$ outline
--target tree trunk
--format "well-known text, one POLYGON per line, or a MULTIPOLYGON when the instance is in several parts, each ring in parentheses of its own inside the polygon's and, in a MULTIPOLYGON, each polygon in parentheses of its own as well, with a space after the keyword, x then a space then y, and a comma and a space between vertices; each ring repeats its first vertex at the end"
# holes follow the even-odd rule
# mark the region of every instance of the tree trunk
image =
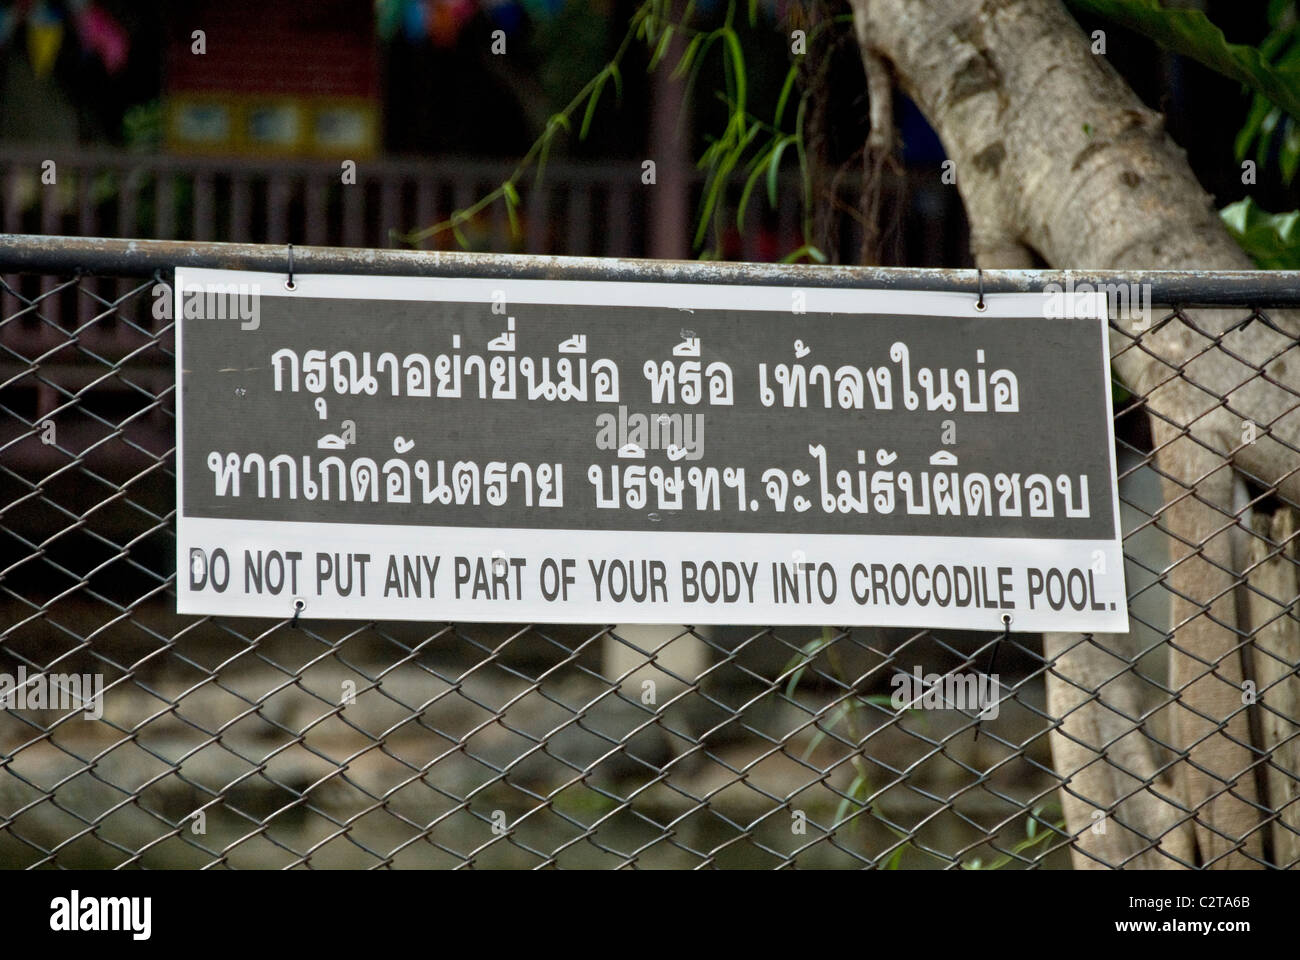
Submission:
POLYGON ((1300 686, 1294 677, 1300 660, 1300 636, 1293 602, 1300 593, 1300 579, 1297 574, 1296 512, 1284 509, 1271 517, 1265 515, 1254 518, 1255 536, 1249 544, 1252 589, 1248 596, 1251 629, 1255 631, 1255 679, 1261 712, 1263 746, 1268 753, 1266 807, 1278 813, 1279 826, 1274 830, 1273 862, 1279 866, 1300 867, 1300 733, 1300 686), (1270 548, 1270 543, 1283 545, 1281 549, 1270 548))
MULTIPOLYGON (((1051 736, 1077 867, 1248 866, 1262 855, 1266 826, 1254 804, 1270 802, 1258 796, 1243 687, 1240 626, 1252 622, 1233 592, 1233 463, 1293 501, 1300 498, 1300 412, 1295 411, 1300 369, 1293 317, 1275 316, 1286 336, 1257 323, 1233 330, 1243 313, 1201 310, 1147 330, 1111 330, 1113 368, 1134 394, 1147 398, 1165 501, 1159 522, 1173 545, 1168 585, 1174 596, 1168 687, 1175 692, 1169 721, 1179 761, 1170 767, 1146 727, 1131 641, 1124 637, 1047 636, 1045 654, 1058 662, 1048 681, 1049 710, 1063 722, 1051 736), (1258 442, 1242 443, 1246 420, 1257 425, 1258 442)), ((1033 267, 1035 254, 1056 267, 1083 269, 1249 269, 1253 265, 1229 236, 1159 115, 1141 103, 1057 0, 853 0, 856 31, 865 56, 884 59, 938 133, 957 172, 957 184, 970 220, 972 249, 982 267, 1033 267)), ((1272 646, 1295 650, 1297 623, 1275 618, 1272 646)))

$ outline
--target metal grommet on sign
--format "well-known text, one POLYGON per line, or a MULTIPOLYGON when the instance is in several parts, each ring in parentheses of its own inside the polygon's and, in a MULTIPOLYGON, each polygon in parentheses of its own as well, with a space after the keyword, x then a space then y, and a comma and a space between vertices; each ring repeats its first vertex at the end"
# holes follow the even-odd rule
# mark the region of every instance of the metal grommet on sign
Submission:
POLYGON ((980 312, 986 311, 987 307, 984 298, 984 289, 982 273, 982 268, 977 268, 978 294, 978 298, 975 305, 975 309, 980 312))
POLYGON ((294 611, 290 626, 293 628, 297 628, 300 614, 305 607, 305 601, 300 598, 296 598, 293 605, 294 611))
POLYGON ((297 288, 294 278, 294 271, 293 248, 292 244, 288 244, 288 278, 284 285, 286 290, 293 291, 297 288))

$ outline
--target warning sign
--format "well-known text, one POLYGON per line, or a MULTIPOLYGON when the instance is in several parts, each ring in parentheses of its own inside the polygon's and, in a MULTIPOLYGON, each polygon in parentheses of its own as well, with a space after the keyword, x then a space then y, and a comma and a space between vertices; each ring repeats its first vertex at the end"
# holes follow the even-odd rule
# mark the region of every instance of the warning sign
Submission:
POLYGON ((972 294, 663 283, 299 276, 292 291, 273 274, 177 269, 175 283, 177 338, 178 609, 181 613, 417 620, 879 625, 998 629, 1006 612, 1015 630, 1123 631, 1127 626, 1114 459, 1105 296, 1081 297, 1053 317, 1050 295, 988 295, 982 312, 972 294))

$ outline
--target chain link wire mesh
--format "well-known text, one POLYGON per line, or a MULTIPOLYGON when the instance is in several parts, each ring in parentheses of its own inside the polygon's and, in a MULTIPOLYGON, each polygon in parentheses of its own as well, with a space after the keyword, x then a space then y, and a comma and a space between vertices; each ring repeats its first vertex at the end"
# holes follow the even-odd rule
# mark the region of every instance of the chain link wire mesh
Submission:
MULTIPOLYGON (((302 622, 179 616, 175 613, 174 327, 156 314, 154 290, 169 275, 127 278, 106 269, 67 275, 38 261, 0 281, 0 678, 9 699, 0 715, 0 865, 30 868, 712 867, 1059 868, 1089 864, 1089 842, 1111 830, 1137 837, 1121 867, 1164 843, 1181 866, 1218 865, 1165 844, 1182 826, 1213 824, 1208 806, 1222 796, 1246 796, 1257 821, 1231 847, 1260 863, 1289 868, 1300 859, 1300 706, 1294 506, 1255 482, 1225 523, 1247 542, 1231 588, 1248 596, 1254 620, 1220 656, 1199 659, 1196 679, 1171 682, 1170 544, 1177 536, 1164 521, 1179 484, 1160 469, 1144 400, 1117 386, 1116 421, 1132 631, 1127 637, 1006 635, 995 621, 964 632, 859 628, 726 628, 302 622), (1239 738, 1250 758, 1200 801, 1187 801, 1166 781, 1196 756, 1170 732, 1170 717, 1189 685, 1244 655, 1253 659, 1254 695, 1208 726, 1239 738), (997 676, 997 716, 893 701, 891 677, 917 672, 945 677, 977 673, 997 676), (1139 702, 1107 706, 1084 740, 1068 722, 1101 705, 1115 677, 1139 680, 1139 702), (1129 786, 1103 799, 1080 784, 1096 769, 1122 770, 1129 786), (1061 668, 1081 651, 1102 649, 1114 667, 1101 678, 1061 668), (1052 737, 1091 749, 1088 762, 1061 772, 1052 737), (1133 799, 1156 794, 1175 810, 1162 824, 1143 818, 1133 799), (1078 694, 1053 716, 1051 681, 1078 694), (1134 741, 1157 758, 1154 770, 1133 764, 1134 741), (1071 826, 1068 805, 1084 810, 1071 826)), ((1176 306, 1156 315, 1152 330, 1188 315, 1176 306)), ((1267 315, 1242 303, 1240 318, 1268 323, 1267 315)), ((1141 334, 1124 349, 1145 349, 1141 334)))

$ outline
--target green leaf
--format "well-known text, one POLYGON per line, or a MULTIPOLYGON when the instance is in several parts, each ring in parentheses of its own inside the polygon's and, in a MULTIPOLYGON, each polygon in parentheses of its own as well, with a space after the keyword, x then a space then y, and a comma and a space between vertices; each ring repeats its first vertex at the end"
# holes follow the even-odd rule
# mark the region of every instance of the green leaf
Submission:
MULTIPOLYGON (((692 48, 699 41, 698 51, 692 56, 683 96, 685 102, 691 102, 693 90, 703 63, 712 45, 720 36, 720 31, 716 30, 706 34, 697 35, 692 42, 692 48)), ((691 48, 687 48, 689 54, 691 48)))
POLYGON ((540 147, 534 179, 534 188, 540 188, 549 157, 550 145, 549 131, 542 135, 540 139, 540 147))
POLYGON ((829 640, 823 635, 812 640, 802 646, 800 653, 796 654, 787 664, 783 672, 797 667, 788 682, 786 690, 787 698, 793 699, 793 694, 806 667, 821 649, 829 644, 829 640))
POLYGON ((810 245, 803 245, 782 258, 782 263, 793 263, 806 256, 815 262, 823 264, 827 262, 827 258, 824 253, 814 246, 810 245))
POLYGON ((872 695, 863 698, 851 697, 835 709, 825 722, 825 726, 815 725, 817 730, 802 755, 802 760, 807 760, 826 737, 846 717, 859 707, 860 702, 871 703, 884 707, 892 707, 892 698, 888 695, 872 695))
POLYGON ((510 224, 512 237, 519 238, 522 234, 516 209, 522 204, 519 195, 512 181, 507 180, 502 185, 502 191, 510 224))
POLYGON ((1285 130, 1279 159, 1284 183, 1290 186, 1300 162, 1300 133, 1294 120, 1287 118, 1285 125, 1285 130))
POLYGON ((811 171, 804 142, 804 121, 809 97, 806 90, 801 98, 796 114, 795 131, 794 136, 798 158, 803 197, 803 236, 805 240, 813 234, 813 205, 811 171))
POLYGON ((1253 46, 1228 43, 1223 33, 1202 11, 1191 9, 1165 9, 1158 0, 1067 0, 1074 8, 1108 19, 1146 36, 1172 52, 1186 56, 1252 89, 1294 117, 1300 118, 1300 68, 1274 66, 1253 46))
POLYGON ((833 828, 839 826, 842 822, 850 804, 856 802, 861 805, 856 796, 858 789, 866 784, 866 777, 862 774, 858 774, 853 781, 837 809, 833 822, 833 828))
POLYGON ((746 181, 738 204, 736 217, 737 229, 744 231, 743 221, 750 197, 771 156, 775 149, 775 142, 764 149, 751 163, 751 171, 746 181))
POLYGON ((616 98, 616 102, 621 105, 622 101, 623 92, 621 72, 616 62, 610 62, 607 67, 607 71, 614 81, 616 98))
POLYGON ((909 845, 908 843, 902 843, 894 851, 886 862, 882 869, 889 870, 898 870, 902 855, 906 850, 909 845))
POLYGON ((1239 163, 1245 159, 1253 142, 1260 133, 1266 118, 1278 110, 1266 98, 1256 95, 1253 99, 1246 119, 1236 137, 1234 143, 1234 152, 1236 159, 1239 163))
POLYGON ((825 722, 825 726, 816 725, 817 732, 810 741, 801 758, 806 761, 825 738, 856 706, 854 699, 851 697, 836 708, 825 722))
POLYGON ((1237 243, 1264 269, 1300 269, 1300 210, 1277 214, 1268 213, 1259 208, 1250 197, 1222 208, 1219 214, 1237 243))
POLYGON ((776 107, 773 126, 779 131, 785 107, 796 80, 798 71, 797 65, 791 65, 788 71, 780 93, 776 107))
POLYGON ((893 699, 892 695, 886 694, 876 694, 859 697, 861 702, 883 707, 893 707, 893 699))
MULTIPOLYGON (((707 231, 710 220, 722 197, 730 178, 730 173, 749 144, 760 129, 760 124, 756 121, 742 140, 721 158, 706 183, 705 193, 696 233, 693 242, 695 248, 699 248, 707 231)), ((719 142, 726 143, 726 138, 719 142)))
POLYGON ((746 74, 744 57, 737 34, 729 27, 723 27, 721 32, 729 50, 736 87, 736 112, 741 115, 745 114, 746 100, 746 74))
POLYGON ((699 48, 705 39, 705 34, 696 34, 688 44, 669 77, 674 80, 678 80, 688 72, 691 68, 699 48))
POLYGON ((516 204, 511 201, 507 198, 506 203, 506 208, 512 237, 517 238, 521 236, 521 230, 517 212, 516 204))
POLYGON ((1269 110, 1262 121, 1259 138, 1256 147, 1256 154, 1255 159, 1258 166, 1263 167, 1266 162, 1272 135, 1283 116, 1281 109, 1270 106, 1269 110))
POLYGON ((782 154, 789 145, 794 142, 795 137, 787 135, 778 142, 769 161, 767 177, 767 189, 769 204, 774 209, 777 205, 777 195, 779 167, 782 154))
POLYGON ((590 126, 603 89, 608 78, 608 71, 603 72, 598 76, 588 101, 579 135, 580 140, 586 139, 590 126))
MULTIPOLYGON (((1258 49, 1262 56, 1271 62, 1277 62, 1277 54, 1294 43, 1295 35, 1295 23, 1293 21, 1283 26, 1272 24, 1275 28, 1259 43, 1258 49)), ((1283 56, 1282 62, 1290 62, 1287 56, 1283 56)))
POLYGON ((667 52, 674 30, 673 26, 670 25, 666 27, 657 44, 647 67, 647 71, 653 71, 667 52))
POLYGON ((706 137, 709 141, 709 145, 705 148, 696 164, 698 169, 707 169, 716 165, 720 158, 732 145, 731 136, 732 128, 729 124, 722 137, 718 138, 706 137))

